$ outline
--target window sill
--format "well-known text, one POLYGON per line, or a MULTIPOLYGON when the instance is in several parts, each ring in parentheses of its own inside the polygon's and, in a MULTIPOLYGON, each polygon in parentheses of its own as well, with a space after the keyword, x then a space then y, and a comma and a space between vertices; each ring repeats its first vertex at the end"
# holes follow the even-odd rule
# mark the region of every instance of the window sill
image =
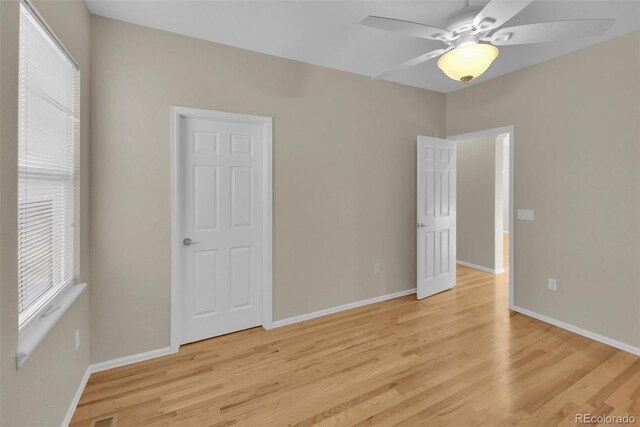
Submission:
POLYGON ((81 294, 87 285, 83 283, 69 286, 69 288, 51 302, 48 309, 44 311, 47 315, 43 314, 32 320, 19 332, 18 347, 18 352, 16 357, 17 369, 21 367, 29 356, 43 340, 57 322, 71 306, 74 302, 81 294))

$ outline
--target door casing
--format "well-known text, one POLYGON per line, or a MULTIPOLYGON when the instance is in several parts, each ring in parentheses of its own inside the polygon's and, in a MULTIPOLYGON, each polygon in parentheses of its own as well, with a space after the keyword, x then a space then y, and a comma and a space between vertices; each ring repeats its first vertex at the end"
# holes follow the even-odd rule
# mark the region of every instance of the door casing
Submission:
POLYGON ((262 326, 266 329, 272 328, 272 213, 272 118, 268 117, 216 111, 176 106, 171 106, 171 113, 171 288, 171 302, 170 345, 173 352, 178 351, 181 342, 182 302, 182 264, 180 253, 182 245, 181 221, 180 172, 179 151, 181 118, 188 118, 240 122, 260 125, 263 133, 263 169, 262 173, 263 189, 262 193, 263 211, 262 224, 263 259, 261 268, 262 280, 262 326))

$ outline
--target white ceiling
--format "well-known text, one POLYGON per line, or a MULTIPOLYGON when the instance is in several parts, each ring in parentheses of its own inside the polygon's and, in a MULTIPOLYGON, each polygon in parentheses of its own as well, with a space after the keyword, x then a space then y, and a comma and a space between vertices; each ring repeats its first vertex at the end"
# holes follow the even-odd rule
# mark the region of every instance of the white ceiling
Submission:
MULTIPOLYGON (((447 15, 464 6, 464 0, 412 1, 393 0, 379 1, 324 1, 310 0, 284 1, 262 0, 255 1, 183 0, 84 0, 93 14, 281 57, 368 76, 375 75, 411 58, 444 46, 440 42, 420 39, 366 27, 357 24, 368 14, 402 19, 438 26, 447 15)), ((587 18, 613 18, 617 20, 604 36, 543 44, 500 47, 500 55, 489 70, 475 82, 484 81, 640 28, 640 0, 621 1, 615 0, 561 0, 547 1, 537 0, 505 25, 509 26, 544 21, 587 18)), ((390 77, 392 81, 445 93, 460 89, 463 84, 449 79, 437 68, 435 59, 390 77)), ((470 5, 485 5, 487 1, 472 1, 470 5)))

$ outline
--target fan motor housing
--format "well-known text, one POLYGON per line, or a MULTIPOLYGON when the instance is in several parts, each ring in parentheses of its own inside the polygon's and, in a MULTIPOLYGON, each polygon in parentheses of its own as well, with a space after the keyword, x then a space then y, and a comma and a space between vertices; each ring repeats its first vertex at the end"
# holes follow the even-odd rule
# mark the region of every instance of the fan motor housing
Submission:
POLYGON ((479 43, 479 36, 467 33, 466 33, 461 35, 460 36, 460 37, 453 42, 455 48, 459 48, 479 43))
POLYGON ((474 29, 473 22, 474 19, 483 8, 482 6, 469 6, 455 12, 446 17, 443 23, 443 27, 448 30, 457 34, 459 34, 470 31, 474 29))

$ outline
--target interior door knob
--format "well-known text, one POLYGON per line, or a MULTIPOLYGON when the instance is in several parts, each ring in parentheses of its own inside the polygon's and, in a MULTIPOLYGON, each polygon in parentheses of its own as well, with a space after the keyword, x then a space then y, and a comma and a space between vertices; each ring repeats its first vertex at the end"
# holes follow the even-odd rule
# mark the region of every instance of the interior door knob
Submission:
POLYGON ((183 245, 188 246, 195 244, 197 244, 200 242, 194 241, 193 242, 191 238, 185 238, 183 241, 183 245))
POLYGON ((426 227, 426 224, 420 223, 418 223, 417 226, 417 228, 422 228, 426 227))

